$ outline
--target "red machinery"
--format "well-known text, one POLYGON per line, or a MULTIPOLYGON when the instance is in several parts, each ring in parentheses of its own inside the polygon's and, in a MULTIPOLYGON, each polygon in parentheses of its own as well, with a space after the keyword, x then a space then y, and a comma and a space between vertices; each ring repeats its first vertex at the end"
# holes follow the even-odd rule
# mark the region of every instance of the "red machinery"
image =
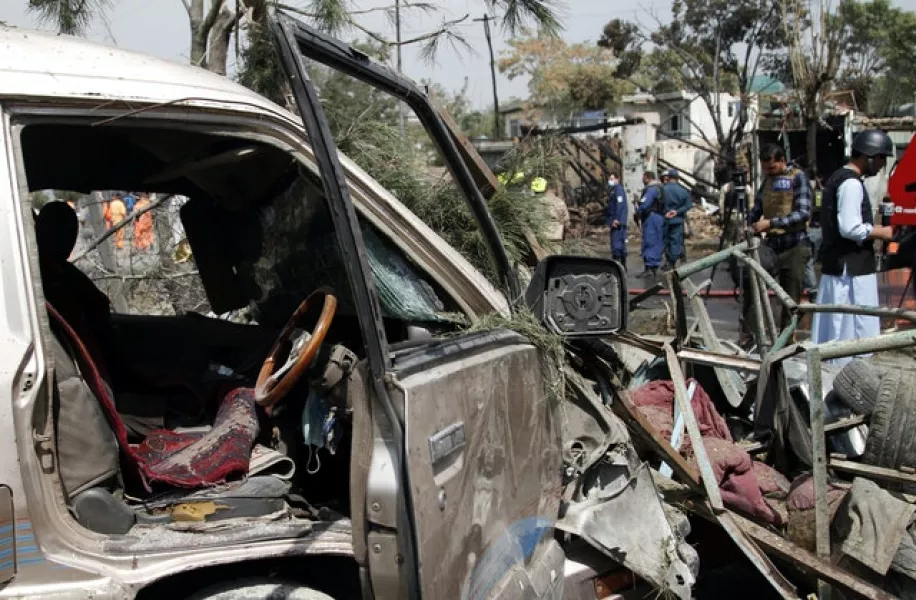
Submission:
POLYGON ((889 180, 888 187, 888 195, 895 207, 889 223, 894 227, 907 226, 916 226, 916 142, 915 134, 906 150, 898 162, 889 180))

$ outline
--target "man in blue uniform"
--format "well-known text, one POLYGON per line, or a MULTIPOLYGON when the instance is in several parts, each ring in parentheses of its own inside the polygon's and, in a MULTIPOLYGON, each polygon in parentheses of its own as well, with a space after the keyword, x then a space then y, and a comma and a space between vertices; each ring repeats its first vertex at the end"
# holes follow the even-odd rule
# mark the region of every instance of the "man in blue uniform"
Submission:
POLYGON ((609 193, 607 216, 607 223, 610 228, 610 238, 612 257, 619 262, 626 268, 627 246, 627 229, 628 209, 625 190, 615 175, 611 174, 608 181, 609 193))
POLYGON ((663 233, 667 267, 675 268, 678 261, 683 261, 686 257, 684 246, 685 216, 691 205, 690 196, 686 189, 679 184, 679 172, 675 169, 669 169, 666 174, 667 180, 662 189, 664 200, 664 220, 663 233))
POLYGON ((653 171, 646 171, 643 176, 644 190, 638 209, 637 214, 642 224, 642 256, 645 267, 642 276, 655 276, 661 263, 664 248, 663 229, 665 220, 663 215, 665 211, 664 206, 664 196, 661 185, 653 171))

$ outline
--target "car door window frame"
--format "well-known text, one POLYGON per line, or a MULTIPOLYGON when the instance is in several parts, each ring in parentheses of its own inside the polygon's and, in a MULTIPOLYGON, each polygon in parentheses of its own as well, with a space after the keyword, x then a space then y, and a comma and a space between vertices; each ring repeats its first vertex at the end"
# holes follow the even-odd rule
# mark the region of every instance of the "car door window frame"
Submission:
POLYGON ((289 82, 317 164, 345 262, 350 265, 348 272, 366 348, 373 388, 392 429, 396 441, 395 476, 402 490, 398 498, 397 507, 400 547, 404 561, 407 589, 411 598, 419 597, 419 576, 416 552, 416 530, 408 484, 405 445, 404 423, 387 392, 384 377, 392 364, 381 317, 380 304, 372 283, 366 252, 360 233, 356 212, 350 199, 345 177, 338 155, 338 151, 316 91, 310 80, 297 36, 297 31, 301 24, 286 16, 275 14, 270 19, 272 37, 280 58, 281 66, 289 82))
POLYGON ((512 299, 518 298, 520 294, 519 282, 497 228, 487 208, 487 204, 440 116, 427 95, 412 81, 371 60, 367 55, 348 45, 316 30, 287 15, 276 13, 271 20, 288 33, 290 48, 296 48, 297 59, 309 58, 382 91, 407 104, 415 113, 421 124, 437 147, 454 178, 480 228, 493 260, 504 292, 512 299))

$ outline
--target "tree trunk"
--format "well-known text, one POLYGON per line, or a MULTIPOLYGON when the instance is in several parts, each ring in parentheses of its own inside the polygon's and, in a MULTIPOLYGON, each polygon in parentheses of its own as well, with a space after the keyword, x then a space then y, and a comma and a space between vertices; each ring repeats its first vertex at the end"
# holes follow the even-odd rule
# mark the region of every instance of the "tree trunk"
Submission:
POLYGON ((817 138, 819 119, 816 118, 812 119, 807 119, 806 144, 806 161, 810 171, 809 175, 813 178, 818 174, 817 164, 817 138))
POLYGON ((189 18, 191 37, 190 64, 206 68, 207 32, 204 26, 204 4, 205 0, 191 0, 191 7, 189 13, 189 18))
POLYGON ((209 32, 208 40, 207 63, 206 68, 215 73, 225 76, 227 69, 227 60, 230 41, 237 20, 234 9, 224 4, 220 11, 218 16, 209 32))
POLYGON ((817 90, 806 99, 805 106, 806 142, 806 163, 810 171, 809 175, 814 178, 817 174, 817 137, 820 115, 818 98, 821 92, 817 90))

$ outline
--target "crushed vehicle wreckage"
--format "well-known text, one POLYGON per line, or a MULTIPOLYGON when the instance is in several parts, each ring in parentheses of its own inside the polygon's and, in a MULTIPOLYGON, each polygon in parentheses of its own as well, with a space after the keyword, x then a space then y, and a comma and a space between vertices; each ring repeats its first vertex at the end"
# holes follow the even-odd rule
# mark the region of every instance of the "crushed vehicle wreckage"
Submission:
POLYGON ((3 374, 7 390, 0 405, 0 551, 0 597, 162 597, 175 591, 205 599, 226 592, 266 598, 279 589, 320 597, 597 598, 603 576, 625 566, 650 585, 687 598, 697 573, 685 515, 666 507, 625 426, 607 407, 596 359, 612 347, 599 338, 626 329, 625 289, 621 267, 611 261, 562 257, 542 261, 529 287, 530 308, 555 325, 550 339, 568 338, 574 362, 545 359, 541 324, 527 336, 496 325, 469 331, 466 325, 494 312, 514 323, 526 313, 517 276, 478 189, 433 106, 420 89, 340 43, 284 16, 273 19, 273 35, 303 120, 243 88, 212 74, 73 39, 0 28, 0 124, 3 140, 0 255, 3 260, 3 374), (355 164, 339 156, 303 62, 308 56, 384 89, 411 105, 443 152, 491 251, 500 290, 355 164), (198 278, 210 311, 165 313, 116 310, 97 284, 123 277, 107 270, 94 282, 88 274, 110 244, 117 259, 119 232, 130 220, 112 226, 85 251, 74 253, 76 214, 63 201, 32 207, 30 193, 70 189, 86 197, 117 189, 146 190, 160 206, 182 198, 176 213, 194 263, 178 276, 198 278), (48 153, 58 145, 84 148, 77 154, 48 153), (242 321, 207 316, 243 313, 242 321), (630 522, 615 527, 607 514, 630 522))
MULTIPOLYGON (((826 455, 826 431, 853 458, 863 439, 836 432, 861 431, 870 411, 888 426, 899 407, 887 400, 851 417, 835 404, 829 424, 821 402, 832 375, 820 359, 914 344, 913 332, 814 347, 789 343, 791 332, 775 332, 764 302, 756 303, 761 332, 770 340, 761 357, 748 356, 717 338, 689 275, 737 255, 785 302, 779 286, 754 266, 753 241, 668 273, 677 335, 660 340, 627 332, 625 276, 614 262, 576 257, 542 257, 523 297, 474 175, 436 109, 417 87, 345 45, 282 15, 272 21, 274 37, 304 122, 245 90, 185 67, 167 66, 88 44, 1 31, 14 52, 48 64, 7 75, 0 82, 0 115, 13 171, 4 171, 12 190, 146 188, 189 198, 179 211, 210 307, 216 315, 248 309, 255 317, 244 325, 198 316, 111 315, 113 339, 94 339, 76 308, 57 306, 52 277, 24 265, 47 259, 40 234, 29 230, 24 198, 3 202, 2 256, 20 267, 4 272, 5 310, 30 326, 10 330, 10 389, 22 390, 4 423, 0 520, 34 530, 37 556, 0 563, 0 598, 47 594, 162 597, 174 576, 201 573, 181 580, 183 592, 207 598, 207 583, 270 597, 266 584, 281 577, 301 588, 337 597, 590 598, 657 592, 689 599, 704 568, 703 545, 691 545, 692 526, 712 521, 781 597, 798 597, 811 579, 869 598, 887 593, 860 572, 830 563, 829 516, 879 511, 896 515, 898 552, 863 554, 886 539, 848 518, 863 543, 841 539, 847 555, 873 570, 907 574, 909 511, 864 482, 827 482, 827 469, 871 476, 903 486, 916 482, 896 448, 863 448, 881 464, 872 466, 826 455), (411 106, 436 142, 489 243, 502 287, 500 291, 377 183, 337 152, 303 62, 308 57, 391 93, 411 106), (201 410, 211 423, 133 422, 130 396, 149 402, 166 376, 219 398, 218 410, 201 410), (322 479, 310 477, 312 434, 335 418, 324 438, 322 479), (150 345, 129 364, 101 347, 138 339, 150 345), (42 152, 53 140, 89 150, 65 159, 42 152), (814 470, 793 496, 788 478, 800 467, 814 470), (500 326, 464 329, 488 313, 502 314, 500 326), (110 80, 86 72, 86 64, 124 72, 110 80), (229 469, 249 475, 245 481, 225 481, 229 469), (316 322, 311 333, 300 327, 302 315, 316 322), (328 409, 311 420, 317 397, 328 409), (217 456, 216 470, 196 459, 217 456)), ((907 386, 889 375, 870 386, 883 399, 907 386)), ((822 308, 789 302, 795 328, 799 315, 822 308)), ((26 549, 18 533, 0 540, 26 549)), ((846 385, 850 399, 872 393, 846 385)), ((879 313, 914 320, 906 310, 879 313)))

